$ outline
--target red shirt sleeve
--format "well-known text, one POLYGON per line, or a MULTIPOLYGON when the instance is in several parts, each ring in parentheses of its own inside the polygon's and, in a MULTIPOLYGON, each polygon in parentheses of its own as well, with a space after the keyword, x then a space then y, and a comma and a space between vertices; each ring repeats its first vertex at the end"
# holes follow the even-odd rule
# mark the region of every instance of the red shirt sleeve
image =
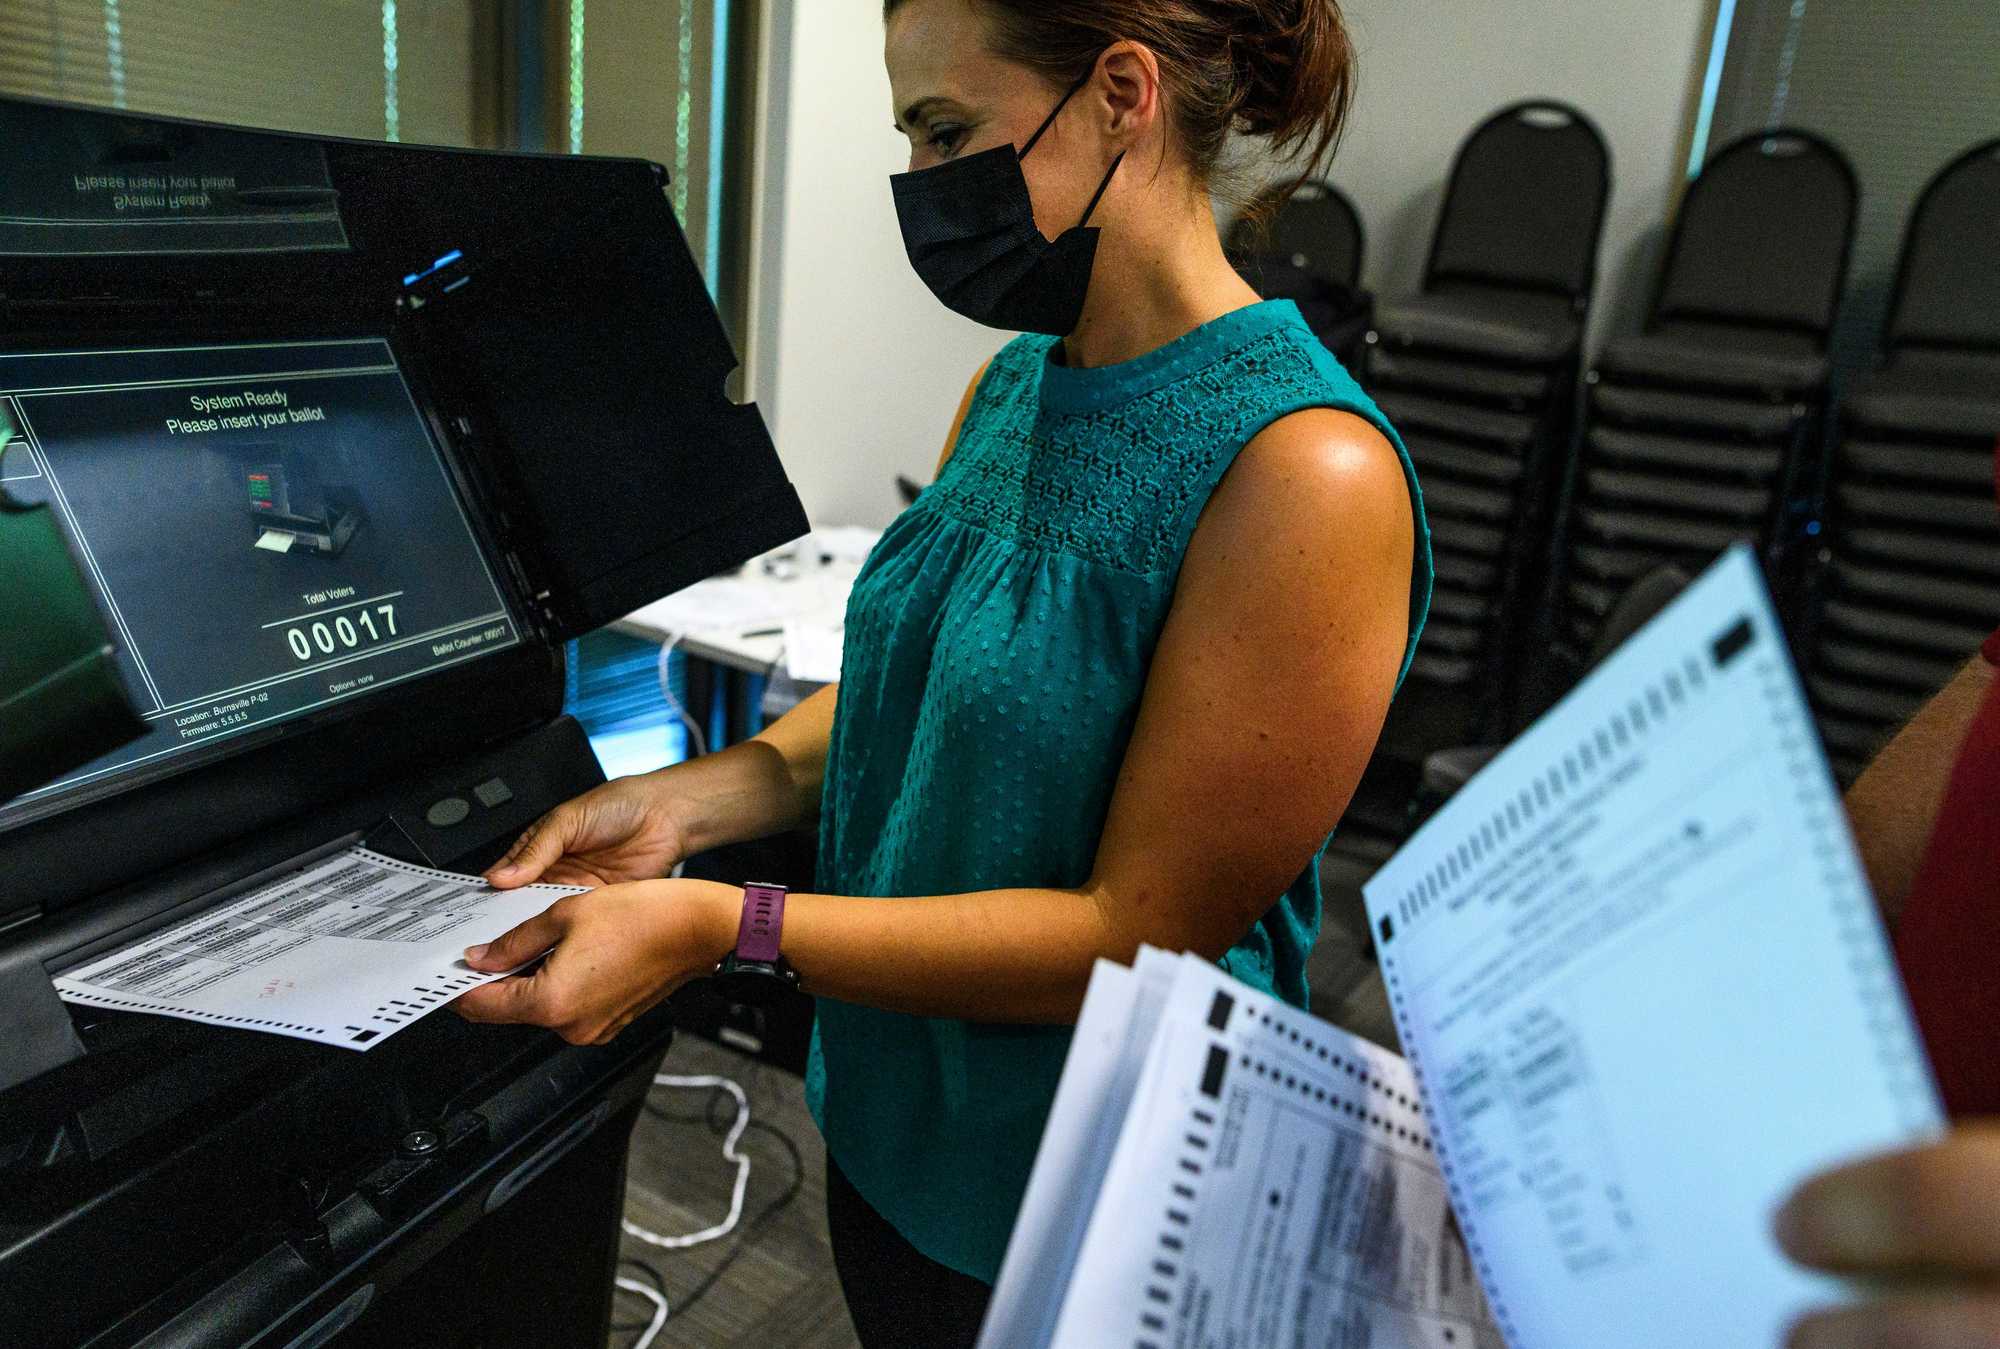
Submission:
POLYGON ((1896 935, 1897 957, 1949 1111, 1955 1116, 2000 1114, 2000 983, 1993 972, 2000 963, 2000 682, 1996 682, 1968 733, 1896 935))
MULTIPOLYGON (((2000 1114, 2000 980, 1992 973, 2000 963, 2000 680, 1996 680, 1967 734, 1897 932, 1896 955, 1949 1112, 1955 1116, 2000 1114)), ((2000 631, 1981 647, 1985 660, 2000 667, 2000 631)), ((2000 464, 2000 439, 1996 440, 1996 462, 2000 464)))

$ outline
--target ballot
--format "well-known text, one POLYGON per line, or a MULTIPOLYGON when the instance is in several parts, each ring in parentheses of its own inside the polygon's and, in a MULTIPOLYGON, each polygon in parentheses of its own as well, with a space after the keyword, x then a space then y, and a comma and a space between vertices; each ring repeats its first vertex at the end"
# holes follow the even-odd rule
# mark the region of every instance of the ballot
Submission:
POLYGON ((1512 1346, 1516 1349, 1683 1349, 1691 1345, 1777 1345, 1794 1316, 1844 1289, 1785 1261, 1770 1231, 1773 1213, 1795 1184, 1830 1165, 1935 1135, 1944 1123, 1937 1094, 1829 771, 1755 561, 1735 549, 1440 810, 1365 887, 1369 922, 1407 1060, 1234 982, 1208 962, 1144 950, 1131 970, 1100 963, 1094 974, 980 1340, 983 1349, 1512 1346))
POLYGON ((474 987, 507 976, 474 971, 461 959, 465 947, 490 941, 580 888, 545 884, 498 891, 479 878, 424 868, 354 846, 308 864, 204 909, 200 914, 63 973, 52 981, 62 1000, 81 1005, 168 1016, 366 1051, 474 987))
POLYGON ((1398 1056, 1237 982, 1207 961, 1146 949, 1132 970, 1098 963, 981 1336, 980 1349, 1131 1347, 1135 1349, 1390 1345, 1429 1349, 1497 1349, 1501 1344, 1453 1212, 1413 1075, 1398 1056))
POLYGON ((1787 1263, 1771 1236, 1771 1218, 1793 1185, 1829 1165, 1929 1136, 1942 1127, 1940 1104, 1862 867, 1775 614, 1751 553, 1738 546, 1433 816, 1365 888, 1368 913, 1399 1032, 1421 1090, 1456 1212, 1508 1341, 1538 1349, 1777 1344, 1792 1317, 1841 1290, 1787 1263))

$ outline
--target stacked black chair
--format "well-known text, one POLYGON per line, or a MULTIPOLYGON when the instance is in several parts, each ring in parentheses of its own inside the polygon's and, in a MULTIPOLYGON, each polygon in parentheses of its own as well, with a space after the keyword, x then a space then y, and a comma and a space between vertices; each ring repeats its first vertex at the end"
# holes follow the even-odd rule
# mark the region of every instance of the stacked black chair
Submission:
POLYGON ((1580 344, 1594 283, 1596 254, 1609 192, 1609 154, 1601 135, 1583 114, 1565 105, 1535 101, 1504 108, 1473 130, 1456 154, 1418 296, 1378 308, 1359 376, 1407 443, 1418 467, 1432 533, 1438 580, 1425 636, 1333 847, 1345 860, 1361 866, 1380 863, 1409 831, 1409 809, 1426 755, 1439 748, 1500 737, 1507 731, 1508 686, 1519 658, 1522 598, 1545 550, 1546 528, 1572 429, 1580 344))
POLYGON ((1642 334, 1610 343, 1590 377, 1589 404, 1570 505, 1566 563, 1553 645, 1559 661, 1580 662, 1622 588, 1664 560, 1700 563, 1737 539, 1753 541, 1776 571, 1789 501, 1817 487, 1829 369, 1826 352, 1851 243, 1857 191, 1852 171, 1837 149, 1803 132, 1775 130, 1741 138, 1719 151, 1688 190, 1675 223, 1651 314, 1642 334))
POLYGON ((1352 201, 1331 184, 1307 179, 1278 207, 1263 202, 1235 222, 1229 233, 1225 249, 1242 277, 1266 299, 1293 299, 1307 322, 1335 355, 1351 367, 1357 359, 1373 316, 1373 300, 1359 285, 1366 237, 1352 201))
POLYGON ((1602 136, 1585 116, 1566 105, 1534 100, 1502 109, 1470 133, 1453 165, 1419 296, 1379 307, 1362 379, 1407 443, 1419 470, 1436 553, 1437 587, 1428 627, 1385 739, 1388 750, 1418 764, 1431 749, 1500 735, 1506 728, 1507 684, 1521 653, 1519 616, 1530 573, 1546 553, 1547 529, 1571 438, 1580 345, 1594 285, 1596 256, 1610 188, 1609 155, 1602 136))
POLYGON ((1936 176, 1919 198, 1909 224, 1885 327, 1882 363, 1844 398, 1828 516, 1826 587, 1814 637, 1809 687, 1836 771, 1850 779, 1894 728, 1951 676, 2000 620, 2000 516, 1994 500, 1995 453, 2000 446, 2000 139, 1963 154, 1936 176))
MULTIPOLYGON (((1695 579, 1679 566, 1664 564, 1648 571, 1631 584, 1611 607, 1577 678, 1579 682, 1682 594, 1695 579)), ((1481 771, 1507 747, 1503 743, 1448 748, 1433 752, 1425 761, 1421 789, 1417 799, 1415 813, 1426 818, 1481 771)))

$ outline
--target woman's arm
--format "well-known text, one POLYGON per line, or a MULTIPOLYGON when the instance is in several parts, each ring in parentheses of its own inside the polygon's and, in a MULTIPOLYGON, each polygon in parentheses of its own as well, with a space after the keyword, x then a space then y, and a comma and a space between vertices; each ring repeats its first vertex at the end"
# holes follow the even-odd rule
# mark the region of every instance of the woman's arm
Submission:
POLYGON ((1977 656, 1888 743, 1850 788, 1844 800, 1861 855, 1885 918, 1894 923, 1914 882, 1966 734, 1993 683, 1994 669, 1983 656, 1977 656))
POLYGON ((1312 859, 1345 808, 1379 736, 1407 641, 1414 526, 1402 466, 1384 438, 1359 418, 1320 410, 1286 418, 1255 439, 1214 494, 1190 545, 1110 808, 1091 879, 1077 890, 1013 890, 913 901, 804 896, 786 913, 787 954, 812 992, 893 1010, 1001 1021, 1073 1020, 1097 957, 1130 961, 1141 942, 1218 958, 1265 913, 1312 859))
POLYGON ((816 691, 753 739, 660 771, 660 782, 679 801, 690 854, 763 837, 808 825, 818 818, 824 771, 838 693, 837 683, 816 691))
POLYGON ((755 740, 655 772, 611 780, 554 808, 525 830, 485 878, 499 888, 512 888, 536 882, 606 887, 658 880, 695 853, 792 829, 815 819, 837 686, 811 696, 755 740))
MULTIPOLYGON (((1141 942, 1219 957, 1269 908, 1309 862, 1344 809, 1378 737, 1406 645, 1414 530, 1406 483, 1395 453, 1375 429, 1348 415, 1319 410, 1287 417, 1252 441, 1211 499, 1190 546, 1115 790, 1092 877, 1077 889, 1012 889, 951 896, 885 899, 796 894, 788 903, 782 948, 812 993, 891 1010, 992 1021, 1059 1022, 1074 1018, 1096 958, 1131 959, 1141 942)), ((567 901, 468 959, 481 969, 505 969, 557 947, 538 973, 473 991, 459 1005, 473 1019, 549 1024, 577 1042, 605 1040, 683 981, 707 972, 734 944, 742 892, 708 883, 667 882, 613 889, 567 901)))

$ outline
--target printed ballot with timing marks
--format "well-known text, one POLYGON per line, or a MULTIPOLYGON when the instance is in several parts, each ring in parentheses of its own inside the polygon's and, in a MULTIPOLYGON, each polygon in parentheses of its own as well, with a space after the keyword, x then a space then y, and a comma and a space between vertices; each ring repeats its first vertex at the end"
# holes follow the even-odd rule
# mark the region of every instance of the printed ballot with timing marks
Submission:
POLYGON ((1411 1075, 1397 1056, 1236 982, 1207 961, 1146 950, 1133 971, 1099 964, 980 1341, 981 1349, 1025 1346, 1223 1349, 1227 1346, 1396 1346, 1411 1349, 1497 1349, 1500 1341, 1451 1210, 1411 1075))
POLYGON ((1837 1162, 1927 1137, 1943 1125, 1939 1103, 1841 804, 1754 558, 1737 547, 1443 807, 1365 887, 1370 923, 1405 1051, 1422 1087, 1453 1199, 1503 1332, 1522 1349, 1778 1344, 1797 1313, 1844 1290, 1787 1262, 1770 1232, 1773 1212, 1796 1183, 1837 1162))
POLYGON ((479 878, 419 867, 354 846, 217 903, 196 916, 59 975, 52 983, 63 1000, 81 1005, 161 1015, 294 1037, 364 1051, 470 989, 506 976, 472 971, 461 959, 465 948, 497 937, 578 888, 543 884, 499 892, 479 878))

